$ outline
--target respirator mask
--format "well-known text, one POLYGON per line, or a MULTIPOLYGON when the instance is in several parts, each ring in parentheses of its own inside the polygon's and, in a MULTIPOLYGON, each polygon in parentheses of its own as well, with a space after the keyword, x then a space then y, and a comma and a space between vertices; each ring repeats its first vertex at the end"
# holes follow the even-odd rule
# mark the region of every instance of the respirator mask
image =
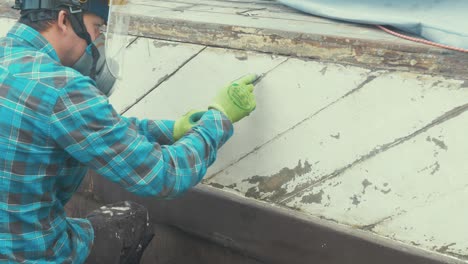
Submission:
POLYGON ((95 76, 96 87, 105 95, 109 97, 112 94, 116 78, 113 73, 116 71, 116 63, 109 63, 108 60, 113 60, 110 58, 106 59, 105 48, 105 43, 106 39, 104 34, 100 34, 98 38, 92 43, 88 46, 83 54, 80 58, 72 67, 78 71, 82 74, 86 76, 91 76, 92 70, 93 61, 92 50, 92 46, 96 47, 99 55, 96 63, 95 76), (113 72, 111 72, 109 64, 115 65, 113 67, 113 72))

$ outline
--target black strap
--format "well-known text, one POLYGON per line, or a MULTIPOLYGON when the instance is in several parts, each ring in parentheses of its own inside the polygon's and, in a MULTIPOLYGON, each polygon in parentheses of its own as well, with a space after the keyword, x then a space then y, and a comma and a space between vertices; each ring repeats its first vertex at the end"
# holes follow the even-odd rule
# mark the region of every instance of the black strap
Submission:
POLYGON ((21 10, 44 9, 47 9, 52 10, 56 9, 60 2, 56 0, 38 0, 34 1, 28 0, 20 0, 22 1, 15 1, 15 6, 17 6, 19 2, 19 6, 21 10))
POLYGON ((15 4, 13 7, 14 9, 23 10, 38 10, 42 9, 51 10, 58 10, 64 7, 68 7, 70 12, 73 13, 82 12, 81 8, 82 4, 81 4, 80 0, 15 0, 15 4))
POLYGON ((30 21, 35 22, 46 20, 55 20, 57 17, 58 11, 50 12, 46 12, 34 10, 22 10, 21 13, 21 17, 27 17, 30 21))
POLYGON ((92 42, 91 37, 88 32, 84 24, 82 11, 79 13, 70 14, 70 21, 73 28, 76 34, 81 38, 85 40, 86 40, 87 44, 91 46, 91 50, 93 58, 93 64, 91 69, 90 78, 95 79, 96 71, 96 65, 100 55, 95 45, 91 45, 93 43, 92 42))

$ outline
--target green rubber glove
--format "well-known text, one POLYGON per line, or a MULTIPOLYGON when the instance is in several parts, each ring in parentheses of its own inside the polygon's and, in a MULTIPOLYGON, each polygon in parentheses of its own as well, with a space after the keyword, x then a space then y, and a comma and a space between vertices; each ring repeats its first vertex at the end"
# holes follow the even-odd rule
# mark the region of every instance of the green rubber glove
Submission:
POLYGON ((209 107, 209 109, 216 109, 224 113, 233 123, 238 121, 247 116, 255 109, 256 105, 255 96, 253 92, 254 88, 253 82, 259 77, 255 74, 250 74, 244 76, 228 85, 228 86, 223 88, 215 98, 213 102, 209 107))
POLYGON ((191 110, 183 116, 177 120, 176 121, 174 125, 173 136, 175 141, 179 140, 182 137, 194 126, 195 126, 204 114, 206 111, 195 110, 191 110))

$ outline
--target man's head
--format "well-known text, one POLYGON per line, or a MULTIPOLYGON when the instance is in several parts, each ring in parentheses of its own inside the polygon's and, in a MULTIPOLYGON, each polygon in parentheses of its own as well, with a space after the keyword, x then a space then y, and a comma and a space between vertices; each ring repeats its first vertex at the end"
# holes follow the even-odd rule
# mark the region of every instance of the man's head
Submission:
MULTIPOLYGON (((109 0, 15 0, 15 8, 21 10, 21 17, 19 22, 26 24, 40 32, 54 48, 62 64, 73 68, 82 74, 88 76, 96 81, 96 87, 104 94, 108 96, 112 93, 114 84, 116 80, 114 73, 119 66, 113 63, 112 72, 105 55, 105 38, 102 32, 102 26, 107 24, 109 9, 109 0)), ((126 0, 111 0, 116 4, 121 5, 126 4, 126 0)))
POLYGON ((91 44, 99 35, 102 27, 107 21, 108 8, 108 0, 53 0, 49 1, 31 0, 15 0, 15 8, 22 10, 19 22, 27 25, 39 31, 52 45, 56 51, 62 63, 67 66, 72 66, 81 56, 84 52, 87 46, 91 44))

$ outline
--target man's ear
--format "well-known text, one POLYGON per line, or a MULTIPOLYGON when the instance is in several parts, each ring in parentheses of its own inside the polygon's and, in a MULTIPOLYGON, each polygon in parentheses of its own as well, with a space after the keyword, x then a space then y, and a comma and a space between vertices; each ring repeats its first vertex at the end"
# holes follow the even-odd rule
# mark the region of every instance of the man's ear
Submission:
POLYGON ((61 32, 66 32, 68 29, 69 31, 68 13, 64 10, 61 10, 58 15, 57 22, 57 26, 61 32))

